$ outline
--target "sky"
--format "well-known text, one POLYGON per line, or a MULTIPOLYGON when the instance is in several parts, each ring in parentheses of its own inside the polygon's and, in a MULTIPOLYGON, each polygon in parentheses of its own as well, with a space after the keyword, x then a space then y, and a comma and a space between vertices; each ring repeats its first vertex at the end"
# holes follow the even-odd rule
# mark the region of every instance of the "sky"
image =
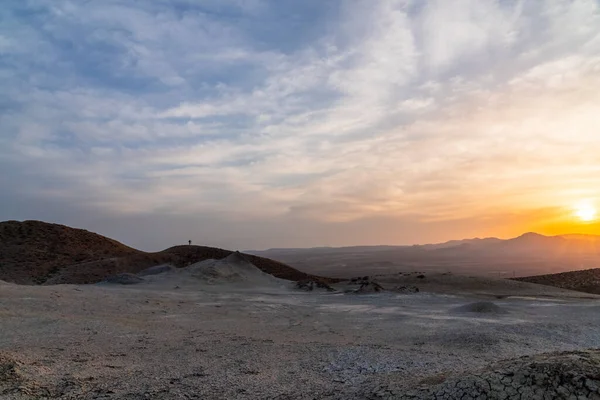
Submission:
POLYGON ((576 210, 600 207, 600 0, 136 0, 3 0, 0 19, 0 220, 38 219, 92 230, 148 251, 188 242, 234 249, 385 244, 429 243, 468 237, 508 237, 534 230, 543 233, 600 233, 599 223, 575 219, 576 210))

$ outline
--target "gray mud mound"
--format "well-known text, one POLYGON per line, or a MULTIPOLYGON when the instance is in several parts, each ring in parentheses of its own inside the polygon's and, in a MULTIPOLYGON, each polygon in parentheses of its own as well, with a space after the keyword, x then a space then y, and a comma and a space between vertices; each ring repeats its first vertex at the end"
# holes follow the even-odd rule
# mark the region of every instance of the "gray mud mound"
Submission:
POLYGON ((145 276, 157 275, 159 274, 172 272, 177 269, 174 266, 167 264, 163 265, 159 265, 148 268, 138 273, 137 275, 142 277, 145 276))
POLYGON ((391 398, 412 399, 462 399, 466 400, 479 399, 502 399, 506 400, 521 399, 541 400, 548 399, 585 399, 600 400, 600 350, 591 350, 590 351, 546 354, 524 357, 514 360, 504 361, 476 374, 468 375, 449 380, 435 386, 424 386, 417 390, 391 398))
POLYGON ((491 302, 475 302, 458 307, 451 310, 456 313, 465 313, 488 314, 503 314, 507 311, 495 304, 491 302))
POLYGON ((228 263, 235 264, 251 264, 240 252, 236 251, 225 258, 222 260, 228 263))
POLYGON ((209 259, 181 268, 176 268, 168 264, 160 265, 141 271, 138 275, 144 277, 145 284, 173 288, 209 285, 233 285, 237 288, 272 287, 282 288, 284 286, 289 286, 289 282, 275 277, 264 272, 250 262, 241 253, 233 253, 222 259, 209 259))
POLYGON ((226 284, 230 283, 237 284, 246 284, 250 286, 269 286, 275 284, 279 285, 284 281, 277 278, 262 271, 244 258, 240 253, 234 253, 229 256, 220 260, 206 260, 182 269, 179 273, 184 277, 193 278, 202 282, 210 284, 226 284))
POLYGON ((105 280, 104 283, 127 285, 138 284, 144 282, 144 279, 140 277, 133 274, 127 273, 121 273, 123 274, 118 274, 110 277, 105 280))

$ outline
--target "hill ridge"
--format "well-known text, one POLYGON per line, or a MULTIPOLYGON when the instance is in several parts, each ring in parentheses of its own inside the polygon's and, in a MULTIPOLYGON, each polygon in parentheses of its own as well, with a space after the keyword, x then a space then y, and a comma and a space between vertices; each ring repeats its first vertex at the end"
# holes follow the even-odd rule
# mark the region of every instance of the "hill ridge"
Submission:
MULTIPOLYGON (((110 238, 84 229, 74 228, 64 225, 31 220, 19 221, 12 220, 0 222, 0 280, 21 284, 83 284, 100 282, 109 276, 121 273, 136 273, 153 266, 164 264, 171 264, 177 267, 182 267, 208 259, 223 259, 237 252, 206 246, 186 245, 173 246, 162 251, 151 253, 140 251, 110 238)), ((304 273, 283 263, 254 255, 244 254, 234 256, 247 260, 263 271, 276 277, 294 281, 308 279, 329 281, 329 279, 304 273)))

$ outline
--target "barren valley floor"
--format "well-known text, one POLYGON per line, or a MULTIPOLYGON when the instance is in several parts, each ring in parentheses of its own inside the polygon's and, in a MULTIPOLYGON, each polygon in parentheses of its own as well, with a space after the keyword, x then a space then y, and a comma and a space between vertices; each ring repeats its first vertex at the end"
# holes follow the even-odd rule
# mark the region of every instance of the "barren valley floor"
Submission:
MULTIPOLYGON (((138 285, 84 285, 26 286, 0 283, 0 399, 60 398, 65 399, 358 399, 381 398, 437 398, 432 393, 462 376, 485 373, 487 366, 501 360, 541 353, 600 348, 600 303, 594 298, 571 298, 563 292, 553 294, 543 290, 544 297, 511 295, 503 298, 484 298, 480 295, 425 292, 402 294, 390 292, 357 295, 340 292, 300 292, 284 285, 257 287, 197 284, 173 286, 169 283, 138 285), (477 305, 472 302, 494 301, 477 305)), ((593 389, 585 389, 589 398, 596 398, 593 389)))

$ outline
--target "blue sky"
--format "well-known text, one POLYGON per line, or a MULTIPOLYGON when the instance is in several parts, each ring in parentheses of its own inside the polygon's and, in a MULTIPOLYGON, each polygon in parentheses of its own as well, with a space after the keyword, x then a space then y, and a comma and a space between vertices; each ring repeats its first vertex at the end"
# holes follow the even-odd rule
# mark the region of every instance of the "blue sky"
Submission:
POLYGON ((40 219, 88 228, 149 250, 191 240, 230 248, 431 242, 466 236, 519 234, 521 229, 536 228, 542 219, 527 221, 523 215, 542 215, 548 222, 579 201, 597 202, 600 197, 600 113, 600 2, 596 0, 521 1, 517 0, 398 1, 150 0, 145 1, 4 0, 0 13, 0 183, 6 192, 0 197, 0 219, 40 219))

